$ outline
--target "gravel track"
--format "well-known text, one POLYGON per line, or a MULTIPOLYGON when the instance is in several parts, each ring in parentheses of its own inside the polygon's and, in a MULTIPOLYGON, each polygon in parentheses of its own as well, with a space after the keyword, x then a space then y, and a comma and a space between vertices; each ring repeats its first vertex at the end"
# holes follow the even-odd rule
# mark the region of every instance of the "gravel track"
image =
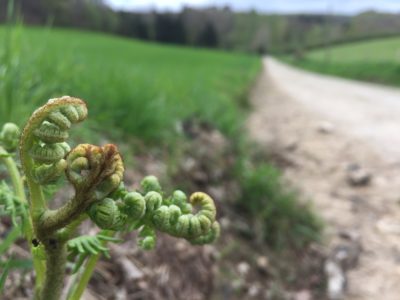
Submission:
POLYGON ((248 121, 248 130, 253 139, 259 142, 285 166, 285 176, 303 195, 305 199, 312 199, 313 204, 326 223, 325 229, 327 250, 332 260, 337 262, 345 275, 346 280, 344 299, 375 299, 396 300, 400 298, 400 90, 383 86, 315 74, 290 67, 272 58, 264 58, 264 70, 252 92, 253 112, 248 121), (371 179, 357 184, 351 183, 353 177, 357 180, 360 175, 371 179))

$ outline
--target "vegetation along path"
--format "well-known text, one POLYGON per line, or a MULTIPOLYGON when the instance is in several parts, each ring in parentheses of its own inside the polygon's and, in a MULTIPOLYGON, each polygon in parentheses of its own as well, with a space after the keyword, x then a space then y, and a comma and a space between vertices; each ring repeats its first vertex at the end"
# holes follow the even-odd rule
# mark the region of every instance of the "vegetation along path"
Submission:
POLYGON ((253 138, 264 146, 284 167, 286 177, 307 198, 312 199, 315 208, 325 221, 326 240, 328 255, 325 270, 328 280, 328 292, 331 299, 399 299, 400 291, 400 97, 400 89, 386 87, 320 75, 294 69, 271 58, 265 58, 264 71, 253 91, 252 99, 255 109, 248 122, 248 128, 253 138))

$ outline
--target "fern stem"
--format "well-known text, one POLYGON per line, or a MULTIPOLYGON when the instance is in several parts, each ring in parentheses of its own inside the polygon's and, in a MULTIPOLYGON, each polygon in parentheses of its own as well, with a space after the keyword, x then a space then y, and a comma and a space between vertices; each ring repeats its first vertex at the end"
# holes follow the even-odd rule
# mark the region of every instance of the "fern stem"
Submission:
MULTIPOLYGON (((35 226, 35 222, 40 214, 40 212, 44 211, 45 207, 45 203, 43 193, 41 187, 32 180, 30 176, 26 176, 26 178, 30 195, 30 218, 29 222, 33 232, 35 226)), ((43 261, 39 258, 37 256, 32 250, 33 259, 33 263, 36 275, 35 289, 37 294, 42 288, 45 280, 46 266, 43 261)), ((33 239, 31 238, 27 240, 29 242, 33 239)))
MULTIPOLYGON (((32 180, 30 176, 26 176, 26 178, 30 194, 30 198, 31 202, 30 201, 31 214, 32 218, 34 221, 38 219, 41 214, 45 211, 46 207, 46 206, 43 193, 41 186, 32 180)), ((33 168, 28 167, 27 170, 31 170, 33 168)), ((32 162, 30 161, 26 164, 31 164, 32 162)))
POLYGON ((101 253, 94 255, 90 257, 85 265, 84 271, 83 271, 79 281, 78 281, 76 285, 71 288, 72 292, 70 296, 69 295, 68 300, 79 300, 83 294, 86 288, 94 270, 97 263, 101 255, 101 253))
POLYGON ((41 293, 41 300, 56 300, 60 299, 61 293, 63 286, 63 281, 65 274, 65 267, 67 258, 67 254, 66 247, 65 243, 60 242, 56 239, 54 245, 46 246, 46 267, 47 265, 45 281, 41 293))
POLYGON ((15 193, 19 200, 25 204, 27 204, 27 201, 24 190, 23 182, 15 162, 9 155, 8 157, 8 152, 2 147, 0 145, 0 160, 3 162, 7 169, 11 179, 15 192, 15 193))

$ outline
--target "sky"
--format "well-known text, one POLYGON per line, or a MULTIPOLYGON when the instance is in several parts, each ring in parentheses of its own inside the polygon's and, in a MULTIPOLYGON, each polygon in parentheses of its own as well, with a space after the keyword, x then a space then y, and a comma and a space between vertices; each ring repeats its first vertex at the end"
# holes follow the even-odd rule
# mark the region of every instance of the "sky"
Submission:
POLYGON ((172 11, 178 11, 184 6, 196 7, 219 6, 228 5, 235 10, 244 11, 252 9, 268 13, 297 13, 301 12, 316 13, 327 13, 356 14, 363 11, 372 9, 380 11, 400 13, 400 0, 104 0, 115 9, 128 10, 146 10, 155 9, 163 11, 167 10, 172 11))

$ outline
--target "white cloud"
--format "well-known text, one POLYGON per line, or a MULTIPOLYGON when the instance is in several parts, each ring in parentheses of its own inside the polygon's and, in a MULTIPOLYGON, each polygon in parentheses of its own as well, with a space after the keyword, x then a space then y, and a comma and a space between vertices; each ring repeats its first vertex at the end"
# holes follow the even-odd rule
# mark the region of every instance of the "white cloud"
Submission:
POLYGON ((185 5, 190 6, 203 6, 208 4, 208 0, 181 0, 179 1, 169 0, 114 0, 107 0, 105 1, 115 8, 122 9, 140 9, 138 10, 149 9, 172 10, 177 11, 185 5))

